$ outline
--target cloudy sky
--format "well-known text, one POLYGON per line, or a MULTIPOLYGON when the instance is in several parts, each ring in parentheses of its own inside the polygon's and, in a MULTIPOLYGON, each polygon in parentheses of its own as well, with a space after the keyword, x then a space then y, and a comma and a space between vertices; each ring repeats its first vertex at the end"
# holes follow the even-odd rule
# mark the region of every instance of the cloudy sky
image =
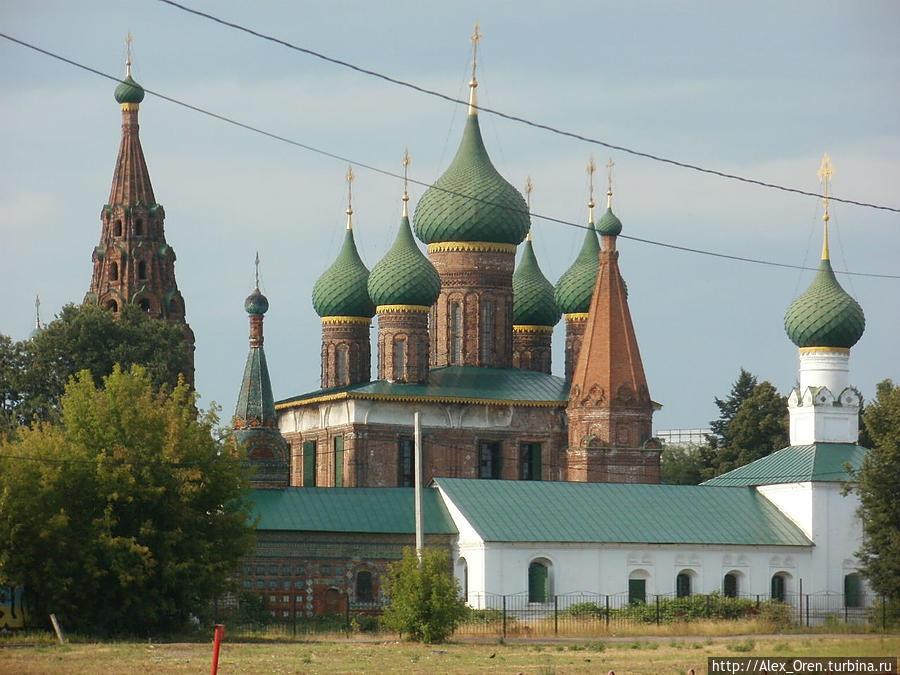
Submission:
MULTIPOLYGON (((467 96, 473 22, 480 21, 479 98, 481 105, 640 152, 814 192, 823 152, 832 157, 834 196, 900 208, 900 6, 893 1, 615 2, 254 2, 184 0, 186 5, 297 45, 461 99, 467 96)), ((148 94, 140 108, 141 136, 157 199, 166 209, 166 238, 177 254, 176 275, 197 340, 197 387, 204 405, 217 400, 231 416, 247 350, 247 319, 241 304, 253 287, 253 256, 260 251, 262 289, 271 302, 265 325, 267 353, 276 399, 318 388, 320 323, 309 302, 313 283, 337 255, 345 222, 347 163, 239 128, 148 94)), ((148 89, 355 162, 399 173, 404 147, 412 154, 411 177, 429 184, 449 165, 460 137, 466 108, 244 34, 156 0, 1 1, 0 31, 108 74, 122 75, 127 32, 132 31, 134 78, 148 89)), ((107 199, 120 137, 120 111, 112 96, 116 83, 0 38, 0 261, 9 289, 0 332, 24 339, 34 324, 34 296, 40 293, 45 322, 67 302, 80 302, 90 282, 92 251, 100 237, 100 211, 107 199)), ((652 396, 664 406, 655 416, 654 429, 703 427, 718 414, 712 397, 726 395, 742 366, 788 393, 797 378, 797 352, 782 330, 784 309, 812 280, 813 272, 685 252, 631 240, 621 240, 620 261, 652 396)), ((575 223, 586 222, 588 157, 615 161, 614 208, 624 224, 623 235, 786 265, 816 266, 821 248, 821 200, 715 177, 565 137, 481 113, 483 136, 496 167, 515 186, 533 179, 532 211, 575 223)), ((868 398, 883 377, 900 381, 900 263, 900 213, 833 202, 831 251, 835 270, 895 277, 838 275, 866 311, 867 331, 851 355, 852 380, 868 398)), ((390 247, 399 222, 401 182, 357 165, 353 207, 360 253, 370 269, 390 247)), ((583 231, 535 217, 533 227, 537 256, 546 276, 555 282, 577 255, 583 231)), ((563 324, 554 335, 554 373, 562 372, 563 324)), ((413 205, 424 188, 412 186, 413 205)))

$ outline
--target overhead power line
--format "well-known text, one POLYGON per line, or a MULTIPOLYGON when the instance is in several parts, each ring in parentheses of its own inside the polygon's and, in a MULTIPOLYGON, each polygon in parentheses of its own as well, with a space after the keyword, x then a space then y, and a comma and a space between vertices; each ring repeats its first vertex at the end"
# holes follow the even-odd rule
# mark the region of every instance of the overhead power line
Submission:
MULTIPOLYGON (((299 148, 400 180, 405 179, 404 175, 306 144, 205 109, 144 87, 144 92, 174 104, 232 125, 299 148)), ((622 234, 620 238, 676 250, 749 263, 799 270, 817 270, 813 267, 783 263, 722 253, 622 234)), ((60 61, 117 83, 123 83, 122 79, 1 32, 0 37, 60 61)), ((409 182, 427 188, 433 189, 498 208, 515 211, 516 209, 481 198, 465 194, 410 177, 405 177, 409 182)), ((586 229, 586 225, 534 212, 526 212, 531 217, 571 227, 586 229)), ((836 271, 838 273, 855 276, 891 279, 900 279, 900 275, 896 275, 862 272, 836 271)))
MULTIPOLYGON (((618 145, 491 108, 480 106, 475 106, 481 111, 511 121, 620 152, 662 163, 731 180, 810 197, 823 198, 823 194, 790 187, 696 165, 618 145)), ((242 25, 222 19, 211 14, 190 8, 173 0, 158 0, 161 2, 186 12, 287 48, 360 73, 372 77, 453 103, 469 106, 468 100, 461 99, 345 61, 258 31, 242 25)), ((900 208, 881 205, 827 195, 830 200, 862 207, 900 213, 900 208)))

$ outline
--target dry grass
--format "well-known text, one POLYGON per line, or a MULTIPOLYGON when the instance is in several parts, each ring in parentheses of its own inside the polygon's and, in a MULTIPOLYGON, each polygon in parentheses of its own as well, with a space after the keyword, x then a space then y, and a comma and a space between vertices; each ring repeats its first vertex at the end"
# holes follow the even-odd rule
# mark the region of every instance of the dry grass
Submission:
MULTIPOLYGON (((485 673, 489 672, 551 674, 612 671, 633 674, 684 673, 691 667, 704 674, 708 656, 893 656, 900 653, 900 637, 875 635, 859 636, 794 636, 775 637, 667 638, 566 641, 539 640, 510 643, 453 643, 436 646, 402 643, 394 641, 366 642, 343 640, 292 643, 239 644, 224 642, 220 658, 220 675, 239 673, 485 673)), ((197 673, 209 670, 211 659, 211 644, 159 644, 125 643, 51 645, 0 648, 0 673, 83 673, 93 675, 140 673, 197 673)))

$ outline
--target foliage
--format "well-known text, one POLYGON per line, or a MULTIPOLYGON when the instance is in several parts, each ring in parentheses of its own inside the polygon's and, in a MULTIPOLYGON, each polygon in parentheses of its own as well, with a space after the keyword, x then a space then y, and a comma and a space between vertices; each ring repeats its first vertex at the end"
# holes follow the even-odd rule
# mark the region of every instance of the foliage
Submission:
POLYGON ((165 385, 174 388, 180 375, 190 372, 190 356, 184 337, 183 326, 152 318, 136 306, 126 304, 118 315, 94 304, 64 306, 58 317, 30 339, 15 344, 7 336, 0 336, 0 385, 3 389, 4 432, 35 420, 58 421, 60 412, 59 404, 68 380, 82 370, 89 370, 95 384, 99 386, 103 378, 111 374, 116 363, 127 369, 134 364, 143 365, 155 387, 165 385))
MULTIPOLYGON (((502 622, 503 618, 503 610, 495 608, 477 609, 467 607, 467 613, 465 618, 465 622, 471 624, 490 624, 502 622)), ((514 621, 516 617, 507 617, 507 621, 514 621)))
MULTIPOLYGON (((755 600, 740 598, 732 598, 724 597, 717 593, 692 595, 688 597, 673 598, 667 597, 659 599, 659 620, 663 623, 701 619, 733 619, 753 617, 760 611, 755 600)), ((628 605, 621 609, 611 611, 611 617, 647 623, 657 622, 657 606, 655 602, 645 604, 639 603, 628 605)), ((600 609, 601 615, 604 610, 600 609)))
POLYGON ((460 595, 460 586, 452 574, 449 554, 446 550, 435 548, 422 550, 421 564, 414 549, 406 548, 402 558, 389 566, 387 589, 390 602, 383 615, 382 622, 386 627, 406 636, 415 641, 433 643, 444 642, 467 616, 468 610, 460 595))
POLYGON ((660 466, 661 482, 668 484, 693 485, 699 484, 702 479, 701 473, 704 466, 704 461, 699 448, 695 447, 675 445, 665 445, 662 452, 660 466))
POLYGON ((211 433, 217 420, 213 412, 197 415, 194 393, 182 382, 172 390, 154 388, 150 373, 137 365, 125 373, 117 365, 99 389, 89 371, 83 371, 69 383, 61 400, 60 424, 40 423, 20 431, 17 440, 0 444, 0 585, 27 587, 33 616, 46 617, 51 611, 60 616, 67 630, 86 633, 144 633, 178 628, 225 589, 228 576, 252 546, 252 526, 248 523, 249 507, 243 497, 247 482, 243 466, 211 433))
POLYGON ((859 513, 863 526, 863 543, 858 555, 862 565, 861 571, 876 592, 896 602, 900 602, 900 386, 895 386, 890 379, 878 383, 876 398, 866 407, 865 426, 873 442, 856 476, 856 488, 860 501, 859 513))
POLYGON ((761 604, 759 616, 764 622, 772 626, 773 630, 780 631, 793 625, 794 621, 794 609, 788 604, 774 600, 771 600, 761 604))
POLYGON ((703 480, 709 479, 765 456, 787 445, 789 441, 788 426, 787 399, 779 394, 773 385, 766 381, 758 383, 756 377, 742 368, 728 398, 724 400, 716 398, 715 402, 720 411, 720 418, 710 423, 715 435, 708 438, 708 445, 700 451, 704 466, 701 472, 703 480))

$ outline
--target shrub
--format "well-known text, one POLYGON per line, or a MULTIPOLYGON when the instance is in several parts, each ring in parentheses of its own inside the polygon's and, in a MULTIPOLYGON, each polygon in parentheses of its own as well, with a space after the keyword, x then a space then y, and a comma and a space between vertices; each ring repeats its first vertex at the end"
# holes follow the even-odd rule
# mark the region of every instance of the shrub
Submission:
POLYGON ((759 617, 765 622, 771 624, 774 629, 779 630, 790 627, 794 622, 794 609, 787 604, 773 600, 762 604, 760 608, 759 617))
POLYGON ((389 566, 387 589, 390 604, 385 610, 382 621, 385 626, 416 641, 430 643, 439 643, 447 639, 468 614, 468 610, 460 595, 459 585, 452 575, 449 553, 443 549, 427 549, 422 552, 421 564, 412 548, 406 548, 402 559, 389 566))

